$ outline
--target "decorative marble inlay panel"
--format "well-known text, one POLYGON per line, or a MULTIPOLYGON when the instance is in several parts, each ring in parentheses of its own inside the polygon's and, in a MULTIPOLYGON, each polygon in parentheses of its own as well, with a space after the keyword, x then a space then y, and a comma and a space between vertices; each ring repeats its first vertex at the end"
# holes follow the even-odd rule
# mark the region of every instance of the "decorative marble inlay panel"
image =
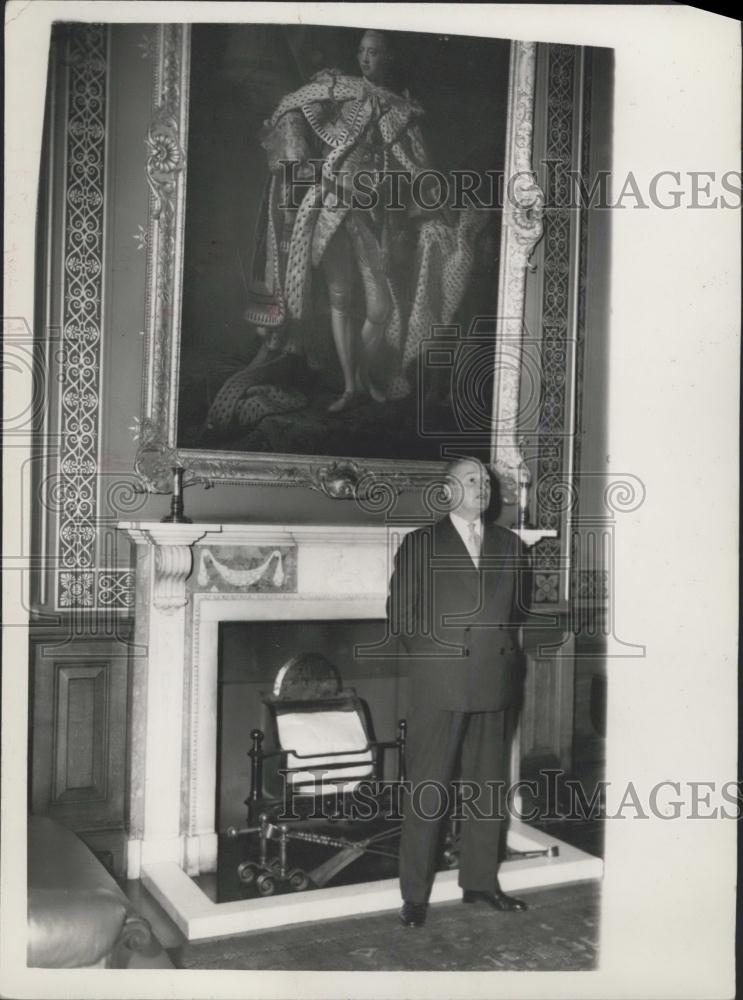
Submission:
MULTIPOLYGON (((574 468, 577 474, 581 467, 584 366, 585 356, 588 242, 588 229, 589 211, 583 210, 580 218, 577 305, 575 372, 576 398, 576 437, 574 451, 574 468)), ((587 49, 584 53, 584 75, 582 97, 582 137, 580 167, 580 173, 584 185, 588 190, 591 173, 591 155, 592 73, 592 53, 587 49)))
POLYGON ((68 40, 69 92, 67 111, 62 344, 60 380, 61 432, 60 474, 62 479, 58 537, 57 608, 95 607, 95 564, 100 396, 100 359, 103 289, 105 145, 107 64, 107 31, 104 25, 81 24, 70 27, 68 40))
POLYGON ((58 606, 63 609, 77 607, 90 608, 94 606, 94 573, 90 571, 59 571, 58 576, 58 589, 57 598, 58 606))
POLYGON ((279 592, 297 592, 297 552, 294 546, 197 546, 194 550, 194 569, 187 582, 187 590, 192 593, 242 593, 248 591, 260 593, 279 592))
POLYGON ((80 571, 60 570, 57 575, 57 598, 59 610, 84 608, 90 610, 101 610, 105 609, 128 610, 134 608, 135 598, 135 574, 131 571, 112 568, 80 571))
MULTIPOLYGON (((550 210, 545 213, 542 320, 543 325, 541 362, 542 378, 539 425, 539 454, 537 484, 537 523, 540 528, 557 529, 560 536, 566 510, 561 483, 567 480, 569 472, 565 467, 565 438, 569 415, 567 411, 569 322, 571 275, 570 245, 574 211, 571 207, 569 172, 572 166, 574 134, 574 85, 577 48, 567 45, 551 45, 549 49, 548 102, 545 159, 551 163, 546 194, 550 210)), ((557 604, 565 596, 560 594, 561 538, 543 539, 534 547, 535 581, 534 601, 540 604, 557 604)))
MULTIPOLYGON (((589 210, 581 211, 579 239, 579 271, 577 308, 575 364, 575 426, 576 430, 573 457, 574 476, 579 476, 582 470, 583 405, 587 296, 588 227, 589 210)), ((579 564, 580 542, 578 532, 574 530, 572 542, 571 571, 571 601, 598 600, 604 602, 608 599, 608 574, 603 571, 581 569, 579 564)), ((584 53, 584 74, 582 100, 582 139, 580 171, 584 186, 588 189, 591 171, 592 69, 592 53, 587 49, 584 53)))
POLYGON ((574 597, 578 600, 595 600, 605 604, 609 597, 609 570, 577 570, 575 575, 576 587, 574 597))
POLYGON ((135 592, 135 573, 127 570, 104 569, 97 571, 97 603, 99 607, 126 609, 134 608, 135 592))
POLYGON ((559 599, 559 573, 536 573, 534 579, 534 598, 537 603, 557 603, 559 599))

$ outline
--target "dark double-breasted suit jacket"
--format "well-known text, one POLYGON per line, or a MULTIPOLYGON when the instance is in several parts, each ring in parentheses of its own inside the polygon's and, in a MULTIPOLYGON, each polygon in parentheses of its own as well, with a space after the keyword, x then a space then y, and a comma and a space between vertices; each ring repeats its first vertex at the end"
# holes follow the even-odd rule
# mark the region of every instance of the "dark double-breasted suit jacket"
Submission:
POLYGON ((525 568, 519 538, 512 532, 496 524, 484 525, 479 569, 475 564, 449 516, 405 536, 396 555, 388 601, 388 615, 393 633, 397 636, 399 656, 406 663, 411 684, 410 694, 412 705, 425 705, 446 710, 466 712, 501 711, 519 700, 523 673, 523 658, 518 642, 520 578, 525 568))
MULTIPOLYGON (((415 792, 405 808, 400 847, 400 882, 403 899, 421 904, 428 899, 435 871, 442 813, 436 811, 438 802, 432 786, 447 787, 455 775, 458 758, 461 777, 485 795, 481 807, 488 809, 488 783, 507 780, 511 724, 520 695, 523 661, 518 642, 520 574, 523 568, 519 538, 498 525, 484 525, 479 567, 475 566, 467 548, 449 517, 406 535, 397 554, 390 586, 388 614, 392 631, 396 633, 398 652, 410 678, 406 766, 411 788, 421 790, 420 809, 414 808, 415 792)), ((504 822, 465 821, 460 840, 459 883, 465 889, 495 891, 504 841, 504 822)))

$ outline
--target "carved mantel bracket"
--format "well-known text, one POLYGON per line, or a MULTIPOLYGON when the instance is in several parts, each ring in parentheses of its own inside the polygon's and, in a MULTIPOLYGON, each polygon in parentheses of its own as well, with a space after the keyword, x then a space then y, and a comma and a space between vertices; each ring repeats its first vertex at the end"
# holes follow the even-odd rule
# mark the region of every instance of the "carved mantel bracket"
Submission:
POLYGON ((526 528, 514 529, 514 530, 521 540, 522 544, 527 548, 531 548, 536 544, 546 538, 557 538, 558 532, 554 529, 526 528))
POLYGON ((186 582, 193 569, 193 545, 209 534, 219 535, 222 530, 221 525, 177 524, 150 524, 146 528, 132 522, 120 522, 118 528, 123 531, 139 546, 153 546, 154 572, 152 603, 159 611, 170 614, 184 607, 187 603, 186 582))

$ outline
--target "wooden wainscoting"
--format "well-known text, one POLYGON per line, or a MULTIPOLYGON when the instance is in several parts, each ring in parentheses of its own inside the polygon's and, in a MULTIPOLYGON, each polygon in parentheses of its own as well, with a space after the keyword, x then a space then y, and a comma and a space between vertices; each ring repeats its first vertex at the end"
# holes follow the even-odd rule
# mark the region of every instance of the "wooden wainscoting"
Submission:
POLYGON ((58 633, 47 631, 33 636, 31 645, 32 703, 30 742, 30 811, 52 817, 78 833, 118 877, 124 873, 126 852, 127 734, 129 672, 127 643, 116 638, 69 638, 61 628, 58 633))
POLYGON ((527 657, 524 698, 520 722, 520 776, 529 779, 538 777, 541 769, 559 769, 570 773, 572 762, 574 714, 574 641, 571 633, 563 629, 533 629, 525 633, 525 649, 527 657))

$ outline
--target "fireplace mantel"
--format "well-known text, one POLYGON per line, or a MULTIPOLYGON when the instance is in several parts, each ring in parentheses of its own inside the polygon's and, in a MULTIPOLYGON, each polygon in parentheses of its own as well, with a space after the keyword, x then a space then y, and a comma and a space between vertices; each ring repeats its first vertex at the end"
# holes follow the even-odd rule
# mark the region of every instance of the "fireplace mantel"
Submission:
POLYGON ((211 544, 234 545, 275 545, 284 543, 324 545, 329 541, 341 544, 376 544, 388 537, 393 530, 401 535, 411 530, 414 525, 351 525, 323 524, 296 524, 216 523, 208 522, 179 524, 170 522, 150 521, 119 522, 117 527, 128 534, 135 541, 148 541, 155 545, 172 544, 194 544, 208 536, 211 544))
MULTIPOLYGON (((296 563, 297 591, 317 590, 326 592, 317 574, 320 566, 327 582, 343 578, 343 589, 350 584, 365 593, 386 591, 387 570, 380 557, 394 550, 411 526, 389 526, 285 525, 218 523, 175 524, 164 522, 119 522, 118 527, 151 556, 152 603, 157 610, 170 615, 187 605, 190 590, 198 594, 198 586, 187 588, 187 582, 201 553, 217 549, 228 552, 241 563, 253 561, 262 553, 279 552, 282 561, 287 556, 296 563), (356 566, 352 574, 348 575, 347 554, 353 549, 356 566)), ((249 590, 251 573, 249 566, 219 573, 220 559, 209 557, 210 568, 217 567, 217 574, 210 574, 210 591, 229 592, 229 575, 243 572, 243 582, 234 586, 249 590)), ((291 588, 276 588, 284 593, 291 588)))
POLYGON ((393 555, 402 537, 412 526, 271 525, 216 523, 177 524, 154 522, 121 522, 118 526, 136 545, 135 643, 133 668, 131 785, 128 875, 136 878, 147 863, 174 862, 190 874, 214 870, 216 863, 215 799, 216 795, 218 632, 220 621, 316 619, 383 619, 393 555))

